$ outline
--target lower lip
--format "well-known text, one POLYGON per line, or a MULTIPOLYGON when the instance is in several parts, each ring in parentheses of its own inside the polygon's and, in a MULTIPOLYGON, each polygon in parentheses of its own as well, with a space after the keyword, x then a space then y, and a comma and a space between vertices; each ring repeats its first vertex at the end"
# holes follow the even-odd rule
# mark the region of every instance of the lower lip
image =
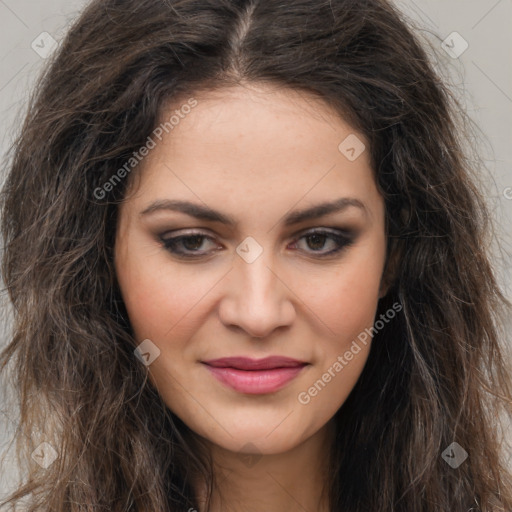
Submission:
POLYGON ((206 365, 206 366, 213 376, 226 385, 239 392, 250 394, 264 394, 274 392, 282 388, 289 382, 297 376, 305 366, 301 366, 263 370, 241 370, 233 368, 223 368, 206 365))

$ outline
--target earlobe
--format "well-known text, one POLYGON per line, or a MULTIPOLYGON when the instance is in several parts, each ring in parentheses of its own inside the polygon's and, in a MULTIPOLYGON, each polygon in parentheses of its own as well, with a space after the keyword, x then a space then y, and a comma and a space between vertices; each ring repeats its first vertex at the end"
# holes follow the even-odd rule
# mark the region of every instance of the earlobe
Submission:
POLYGON ((391 285, 386 279, 382 279, 381 282, 378 298, 380 299, 384 298, 387 294, 391 285))
POLYGON ((394 284, 397 278, 399 266, 399 264, 402 258, 402 247, 397 238, 391 238, 387 259, 386 260, 379 290, 379 299, 380 299, 387 295, 388 291, 394 284))

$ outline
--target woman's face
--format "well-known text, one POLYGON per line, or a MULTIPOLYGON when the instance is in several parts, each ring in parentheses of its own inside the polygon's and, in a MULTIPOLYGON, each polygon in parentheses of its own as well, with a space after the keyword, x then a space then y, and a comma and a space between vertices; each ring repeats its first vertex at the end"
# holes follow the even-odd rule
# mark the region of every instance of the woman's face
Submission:
POLYGON ((234 88, 196 97, 193 109, 175 104, 162 114, 163 123, 178 109, 172 129, 158 131, 149 153, 135 171, 140 174, 120 210, 115 250, 116 273, 134 333, 147 362, 151 380, 170 409, 195 432, 217 446, 233 451, 250 451, 246 445, 266 454, 285 452, 321 432, 352 390, 366 361, 370 345, 358 342, 359 352, 352 343, 373 324, 379 297, 386 293, 381 286, 386 247, 383 199, 377 191, 363 137, 324 106, 305 94, 268 88, 234 88), (225 358, 248 358, 243 360, 213 361, 225 358), (290 358, 261 362, 268 357, 290 358))

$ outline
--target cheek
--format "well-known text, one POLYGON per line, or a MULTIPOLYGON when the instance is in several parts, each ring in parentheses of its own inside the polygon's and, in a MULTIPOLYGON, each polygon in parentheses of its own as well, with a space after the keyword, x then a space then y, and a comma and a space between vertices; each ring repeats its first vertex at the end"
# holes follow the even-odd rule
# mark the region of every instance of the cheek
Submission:
MULTIPOLYGON (((324 331, 327 335, 318 337, 315 357, 317 364, 297 398, 302 407, 310 407, 315 413, 317 421, 324 422, 331 418, 347 398, 361 375, 369 354, 371 343, 371 338, 369 329, 373 326, 378 303, 379 287, 383 262, 376 256, 364 258, 360 252, 357 259, 349 261, 332 274, 330 280, 324 279, 324 288, 318 287, 316 294, 311 297, 311 309, 318 312, 323 324, 329 328, 324 331)), ((380 254, 375 250, 374 255, 380 254)))
POLYGON ((380 274, 373 275, 365 269, 358 269, 359 272, 355 271, 350 273, 338 289, 335 301, 332 302, 335 309, 331 306, 332 312, 332 330, 340 335, 343 341, 349 343, 362 331, 373 324, 377 306, 380 274))
POLYGON ((136 339, 140 341, 148 338, 158 345, 164 346, 170 338, 176 341, 172 344, 176 349, 180 341, 188 339, 201 323, 200 317, 204 314, 203 307, 207 302, 208 293, 212 290, 219 278, 217 275, 207 275, 203 278, 198 278, 197 268, 186 269, 170 264, 165 255, 144 254, 139 257, 134 251, 128 257, 120 256, 116 269, 121 292, 136 339))
POLYGON ((157 341, 167 332, 174 330, 184 323, 183 320, 192 308, 196 297, 187 291, 186 283, 176 277, 172 279, 163 277, 160 273, 151 269, 151 265, 141 268, 132 262, 129 266, 121 269, 118 273, 121 290, 131 324, 138 339, 147 338, 157 341))
MULTIPOLYGON (((366 257, 360 252, 345 262, 334 272, 328 278, 322 277, 322 285, 315 288, 317 292, 309 295, 309 304, 312 310, 317 312, 323 323, 328 328, 329 338, 337 342, 325 348, 330 352, 334 350, 339 350, 356 338, 358 334, 373 325, 378 303, 380 283, 383 267, 383 258, 377 248, 370 257, 366 257)), ((307 288, 312 289, 311 285, 307 288)))

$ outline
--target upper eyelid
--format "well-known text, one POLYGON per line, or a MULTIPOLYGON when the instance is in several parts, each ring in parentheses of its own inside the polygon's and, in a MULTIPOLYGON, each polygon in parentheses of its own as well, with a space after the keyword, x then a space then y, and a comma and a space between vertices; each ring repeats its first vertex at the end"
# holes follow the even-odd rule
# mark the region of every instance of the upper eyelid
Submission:
MULTIPOLYGON (((304 228, 293 234, 292 237, 302 236, 311 232, 320 231, 330 233, 341 236, 352 236, 356 234, 356 230, 348 228, 333 227, 325 226, 313 226, 315 227, 304 228)), ((211 234, 208 230, 203 231, 202 228, 190 228, 188 231, 185 227, 184 229, 169 230, 161 234, 159 238, 164 238, 166 234, 171 234, 174 236, 169 236, 169 239, 178 237, 197 236, 203 236, 207 238, 216 238, 216 235, 211 234)))

